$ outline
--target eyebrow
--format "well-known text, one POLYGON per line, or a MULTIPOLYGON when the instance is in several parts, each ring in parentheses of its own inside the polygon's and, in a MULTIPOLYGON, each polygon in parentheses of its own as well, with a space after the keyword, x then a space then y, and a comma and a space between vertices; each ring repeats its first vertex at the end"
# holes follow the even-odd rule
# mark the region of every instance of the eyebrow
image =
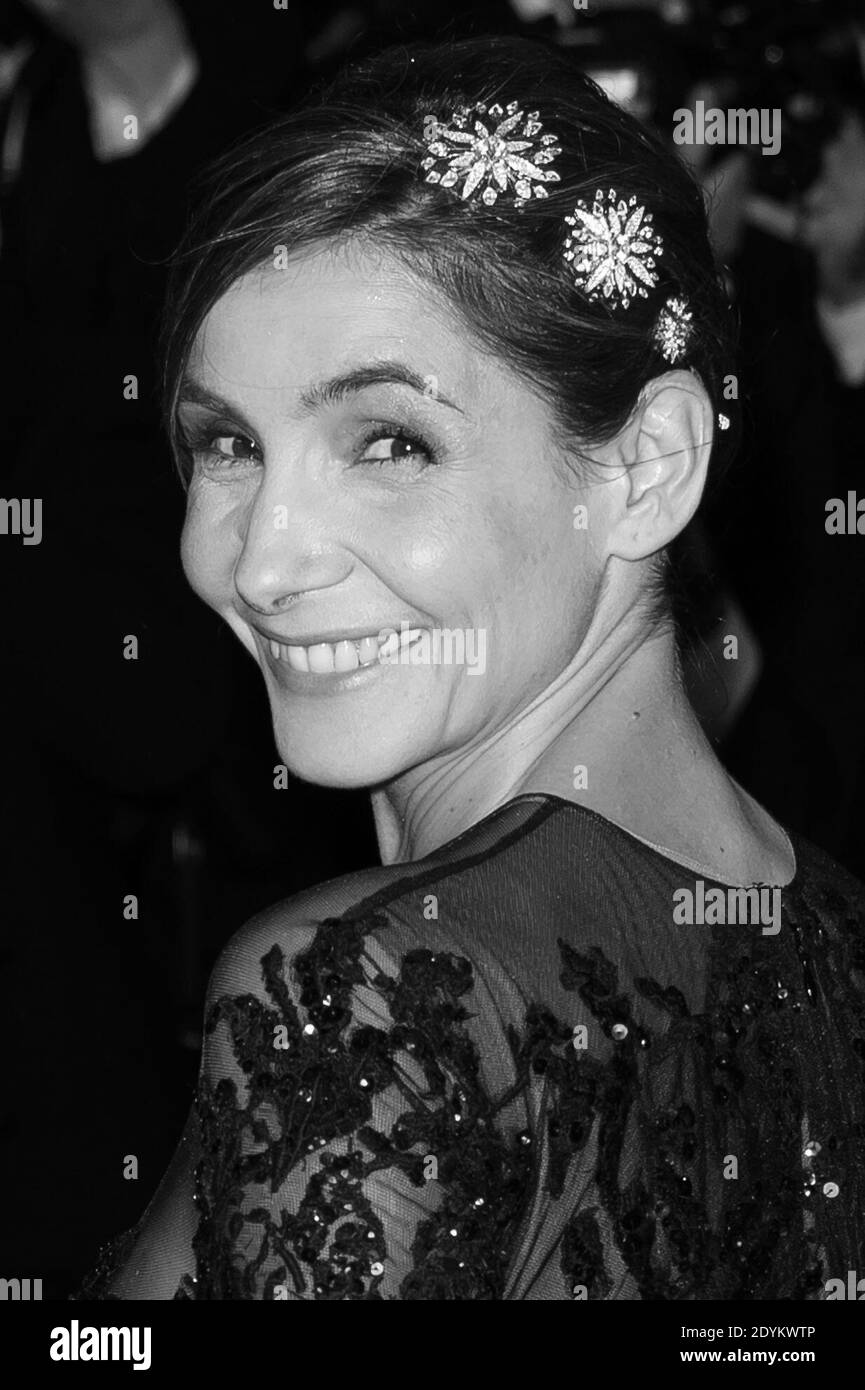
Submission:
MULTIPOLYGON (((463 410, 439 390, 437 379, 433 374, 423 376, 401 362, 388 360, 375 362, 353 369, 307 388, 299 397, 301 413, 308 414, 323 406, 335 404, 368 387, 376 385, 403 385, 428 399, 463 414, 463 410)), ((254 433, 237 408, 229 401, 207 390, 193 377, 185 376, 178 394, 178 405, 195 404, 219 413, 228 413, 242 426, 254 433)))
POLYGON ((184 376, 178 393, 177 407, 187 404, 197 405, 210 410, 217 415, 228 415, 234 420, 254 438, 255 431, 243 414, 233 403, 207 390, 191 376, 184 376))
POLYGON ((307 413, 322 405, 338 403, 350 395, 371 386, 385 384, 406 386, 417 393, 460 413, 465 412, 439 390, 437 378, 431 374, 424 377, 400 361, 384 360, 353 369, 307 389, 300 397, 301 408, 307 413))

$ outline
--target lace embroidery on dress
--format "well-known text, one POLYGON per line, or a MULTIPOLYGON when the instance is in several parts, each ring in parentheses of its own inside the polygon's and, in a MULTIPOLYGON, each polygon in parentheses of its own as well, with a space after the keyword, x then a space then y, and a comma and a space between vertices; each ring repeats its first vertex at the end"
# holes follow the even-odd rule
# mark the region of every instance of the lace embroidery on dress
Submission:
MULTIPOLYGON (((227 1037, 232 1065, 204 1066, 195 1101, 201 1145, 195 1172, 195 1275, 183 1275, 173 1296, 183 1299, 498 1299, 519 1297, 744 1300, 821 1298, 826 1282, 862 1261, 865 1023, 865 961, 861 905, 831 886, 825 873, 802 870, 785 903, 785 930, 777 938, 730 928, 713 932, 704 1009, 694 1013, 678 986, 618 969, 599 946, 578 950, 563 934, 559 939, 561 997, 579 999, 605 1048, 575 1046, 574 1014, 529 1002, 520 1018, 499 1019, 509 1083, 495 1090, 486 1078, 484 1036, 491 1012, 474 965, 461 954, 417 948, 388 957, 389 913, 322 920, 309 946, 288 961, 277 943, 261 957, 261 991, 220 996, 207 1013, 206 1033, 227 1037)), ((135 1230, 109 1248, 79 1297, 111 1297, 110 1279, 134 1245, 135 1230)))

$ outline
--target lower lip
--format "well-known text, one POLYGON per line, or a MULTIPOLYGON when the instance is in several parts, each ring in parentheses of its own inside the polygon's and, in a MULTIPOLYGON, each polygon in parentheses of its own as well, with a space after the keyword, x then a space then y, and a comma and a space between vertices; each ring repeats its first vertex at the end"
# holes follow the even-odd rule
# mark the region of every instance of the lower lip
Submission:
MULTIPOLYGON (((365 687, 392 664, 398 669, 403 662, 399 661, 382 663, 378 660, 345 672, 327 672, 319 673, 298 671, 289 665, 287 661, 273 656, 268 643, 259 643, 267 665, 274 675, 278 684, 283 690, 297 695, 333 696, 365 687)), ((409 643, 399 654, 401 658, 415 643, 409 643)))

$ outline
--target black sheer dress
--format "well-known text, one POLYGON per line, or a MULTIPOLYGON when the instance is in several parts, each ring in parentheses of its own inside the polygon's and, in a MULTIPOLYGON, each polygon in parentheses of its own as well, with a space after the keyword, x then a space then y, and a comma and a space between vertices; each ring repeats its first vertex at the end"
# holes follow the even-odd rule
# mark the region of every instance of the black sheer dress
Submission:
POLYGON ((226 946, 209 982, 202 1067, 188 1123, 172 1164, 140 1223, 108 1247, 76 1296, 81 1299, 810 1300, 825 1298, 827 1282, 865 1264, 865 889, 823 854, 795 835, 796 876, 781 892, 781 928, 773 935, 756 925, 676 925, 673 893, 720 885, 588 810, 549 794, 519 795, 428 858, 393 868, 387 887, 371 892, 364 874, 337 880, 254 917, 226 946))

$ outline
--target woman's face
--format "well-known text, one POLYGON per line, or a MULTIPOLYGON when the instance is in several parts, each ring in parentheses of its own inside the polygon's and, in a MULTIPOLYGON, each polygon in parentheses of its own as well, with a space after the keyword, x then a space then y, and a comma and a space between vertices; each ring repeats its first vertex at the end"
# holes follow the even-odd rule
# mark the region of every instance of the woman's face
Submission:
POLYGON ((277 747, 288 769, 306 780, 332 786, 379 786, 414 768, 451 763, 490 745, 572 663, 593 612, 602 566, 593 550, 596 529, 575 529, 574 508, 587 498, 553 441, 550 409, 502 363, 481 352, 437 296, 390 257, 355 248, 339 252, 323 250, 245 276, 211 309, 193 345, 180 420, 196 456, 181 550, 190 585, 231 627, 260 666, 270 699, 277 747), (392 638, 379 659, 379 635, 407 633, 401 652, 392 638))

